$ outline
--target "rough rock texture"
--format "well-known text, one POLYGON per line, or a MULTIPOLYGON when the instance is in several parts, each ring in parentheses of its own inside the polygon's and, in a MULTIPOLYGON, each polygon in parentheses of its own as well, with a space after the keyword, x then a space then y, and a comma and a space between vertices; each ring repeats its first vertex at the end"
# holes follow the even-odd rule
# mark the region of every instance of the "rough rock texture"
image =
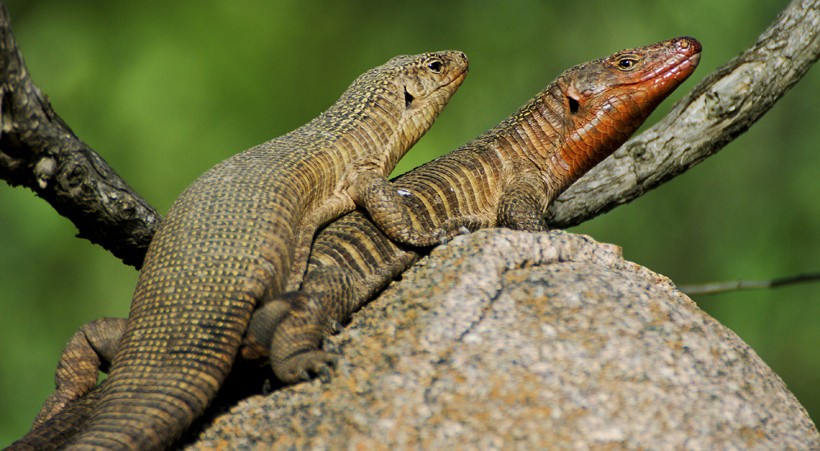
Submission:
POLYGON ((623 259, 619 248, 565 232, 533 234, 487 229, 438 248, 354 318, 343 334, 333 339, 344 355, 331 383, 310 382, 245 400, 204 430, 192 449, 285 447, 330 449, 449 448, 644 448, 660 449, 793 448, 820 448, 820 436, 806 412, 777 375, 732 332, 701 311, 666 278, 623 259))

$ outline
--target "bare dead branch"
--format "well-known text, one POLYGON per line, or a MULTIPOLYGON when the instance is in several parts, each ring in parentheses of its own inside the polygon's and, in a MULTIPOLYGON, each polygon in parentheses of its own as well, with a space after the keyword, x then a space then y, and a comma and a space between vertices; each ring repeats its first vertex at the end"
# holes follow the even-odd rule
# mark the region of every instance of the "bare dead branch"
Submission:
POLYGON ((668 115, 647 131, 631 139, 612 155, 570 187, 549 209, 547 220, 554 227, 562 228, 576 225, 634 199, 689 169, 715 153, 744 132, 762 116, 804 75, 820 55, 820 0, 793 0, 751 47, 708 76, 674 107, 668 115))
POLYGON ((57 212, 72 221, 79 230, 78 235, 104 247, 127 264, 140 267, 151 238, 161 219, 156 210, 130 188, 102 158, 76 136, 53 110, 49 101, 32 82, 12 33, 8 11, 4 5, 0 5, 0 131, 0 177, 13 186, 20 185, 27 187, 51 204, 57 212))
POLYGON ((686 285, 678 286, 679 290, 690 296, 719 294, 733 291, 757 289, 777 288, 802 283, 807 283, 820 281, 820 273, 810 273, 793 276, 774 279, 760 280, 739 280, 686 285))

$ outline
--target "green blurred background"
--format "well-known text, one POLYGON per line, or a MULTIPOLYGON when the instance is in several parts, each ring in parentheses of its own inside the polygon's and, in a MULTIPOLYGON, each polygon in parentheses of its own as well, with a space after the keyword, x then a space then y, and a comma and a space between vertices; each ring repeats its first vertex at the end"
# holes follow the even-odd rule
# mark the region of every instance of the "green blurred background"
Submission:
MULTIPOLYGON (((507 116, 566 67, 622 49, 685 34, 699 38, 705 48, 700 68, 673 99, 678 98, 704 76, 750 45, 788 2, 767 0, 660 2, 653 0, 564 2, 415 2, 400 5, 389 2, 177 2, 42 1, 8 0, 14 30, 34 80, 51 99, 57 112, 160 212, 165 213, 174 198, 196 176, 225 157, 301 125, 330 105, 357 75, 397 54, 452 48, 465 51, 471 59, 471 75, 432 130, 399 165, 402 172, 462 144, 507 116)), ((756 125, 717 156, 640 199, 574 230, 623 246, 626 257, 672 278, 678 284, 740 278, 766 278, 820 270, 820 222, 820 154, 816 153, 820 139, 820 80, 816 68, 756 125)), ((63 345, 81 324, 102 316, 126 316, 137 273, 100 248, 74 237, 76 229, 28 190, 0 185, 0 447, 25 433, 42 401, 53 388, 53 370, 63 345)), ((695 300, 708 312, 743 338, 785 381, 815 419, 820 418, 820 283, 773 290, 737 293, 695 300)), ((668 100, 649 121, 660 119, 673 103, 668 100)))

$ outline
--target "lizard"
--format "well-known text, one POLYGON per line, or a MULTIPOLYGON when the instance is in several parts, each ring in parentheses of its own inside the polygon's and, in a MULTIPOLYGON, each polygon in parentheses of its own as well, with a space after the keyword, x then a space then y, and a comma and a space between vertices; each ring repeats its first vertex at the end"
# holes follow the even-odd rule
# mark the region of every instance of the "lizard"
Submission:
MULTIPOLYGON (((410 206, 403 220, 414 225, 406 229, 417 236, 403 235, 422 243, 441 239, 441 230, 464 227, 470 230, 485 227, 501 226, 519 230, 538 231, 549 229, 543 218, 550 203, 572 183, 622 145, 668 95, 693 73, 699 62, 702 46, 695 38, 679 37, 643 47, 624 50, 604 58, 570 68, 511 116, 467 144, 396 179, 384 198, 399 198, 410 206)), ((350 315, 420 258, 425 249, 398 243, 364 212, 355 211, 331 223, 315 237, 307 271, 298 291, 290 291, 256 310, 241 351, 244 359, 269 358, 275 374, 281 378, 309 378, 308 369, 316 369, 316 361, 331 365, 335 355, 320 349, 325 336, 338 331, 350 315)))
MULTIPOLYGON (((386 178, 400 158, 428 129, 467 75, 468 60, 461 51, 443 51, 394 58, 358 77, 331 107, 302 127, 226 159, 199 177, 177 198, 149 246, 144 265, 139 276, 121 340, 101 353, 114 353, 108 377, 101 386, 100 399, 68 448, 73 449, 161 449, 170 445, 207 407, 231 368, 254 307, 264 299, 279 295, 290 276, 290 267, 306 266, 310 243, 317 228, 362 203, 357 184, 388 183, 386 178)), ((58 366, 57 391, 46 403, 36 422, 41 423, 95 385, 98 373, 74 371, 69 361, 79 353, 96 353, 94 327, 83 330, 78 343, 70 342, 58 366)))
MULTIPOLYGON (((621 51, 607 58, 579 65, 565 72, 520 109, 497 126, 449 154, 399 177, 394 183, 395 188, 417 199, 418 219, 430 228, 449 219, 479 217, 481 227, 495 225, 530 230, 540 230, 547 225, 541 222, 546 205, 577 178, 617 148, 645 120, 658 104, 693 72, 699 60, 701 45, 693 38, 677 38, 641 48, 621 51), (535 193, 516 187, 516 175, 532 170, 547 179, 535 193), (563 172, 548 168, 543 172, 537 161, 558 163, 563 172), (513 188, 536 197, 518 201, 513 188)), ((330 363, 335 357, 319 349, 321 341, 328 332, 337 331, 350 314, 417 260, 425 250, 394 243, 362 212, 353 212, 333 222, 318 233, 313 244, 308 270, 298 291, 285 294, 255 312, 242 351, 243 359, 259 359, 270 354, 274 372, 284 378, 309 378, 308 370, 315 362, 330 363)), ((36 447, 60 437, 76 417, 78 422, 87 416, 87 404, 97 401, 93 392, 56 416, 33 431, 27 438, 36 447)))

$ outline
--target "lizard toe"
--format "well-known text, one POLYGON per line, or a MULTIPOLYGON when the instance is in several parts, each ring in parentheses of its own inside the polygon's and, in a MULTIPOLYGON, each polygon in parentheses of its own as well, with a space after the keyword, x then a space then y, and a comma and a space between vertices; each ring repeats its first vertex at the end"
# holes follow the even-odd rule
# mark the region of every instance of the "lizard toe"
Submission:
POLYGON ((321 382, 326 384, 330 382, 331 380, 331 375, 330 370, 328 366, 324 366, 318 371, 318 376, 321 382))
POLYGON ((336 357, 331 353, 319 350, 314 350, 294 355, 278 365, 274 365, 274 372, 280 380, 286 383, 294 383, 302 381, 310 381, 313 377, 317 377, 323 382, 328 382, 330 379, 330 369, 335 363, 336 357))
POLYGON ((323 349, 328 353, 332 355, 336 355, 340 354, 340 352, 339 347, 335 344, 326 338, 323 340, 322 349, 323 349))

